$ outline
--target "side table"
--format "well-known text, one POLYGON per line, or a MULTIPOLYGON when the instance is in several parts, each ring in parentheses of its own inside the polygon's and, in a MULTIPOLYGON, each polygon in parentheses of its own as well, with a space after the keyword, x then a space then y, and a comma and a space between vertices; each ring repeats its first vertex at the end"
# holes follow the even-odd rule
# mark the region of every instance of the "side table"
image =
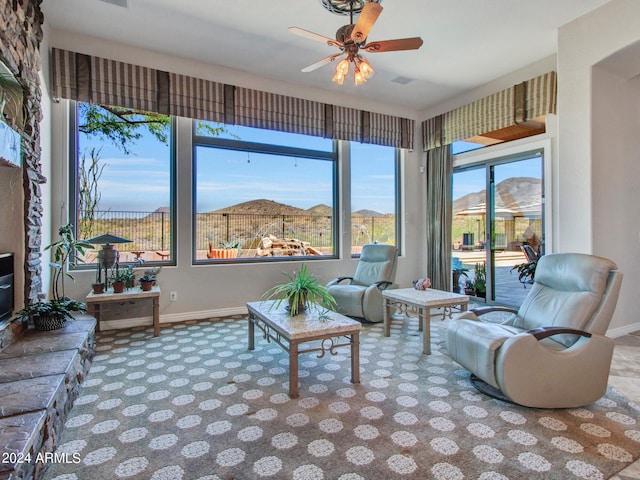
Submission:
POLYGON ((403 289, 387 289, 382 291, 384 302, 384 336, 390 336, 390 309, 393 307, 406 314, 410 311, 417 312, 419 321, 419 328, 423 333, 423 354, 431 354, 430 341, 430 330, 431 308, 443 308, 444 312, 442 314, 443 318, 448 315, 450 319, 455 307, 459 307, 456 311, 467 311, 469 300, 469 296, 434 289, 418 290, 414 288, 405 288, 403 289))
POLYGON ((159 321, 159 300, 161 291, 159 286, 153 286, 150 291, 143 291, 139 288, 135 287, 127 290, 121 293, 113 293, 113 289, 108 289, 105 293, 97 294, 91 292, 86 296, 85 300, 88 306, 89 313, 95 317, 97 322, 96 327, 96 331, 100 332, 100 305, 110 303, 122 303, 146 299, 151 299, 153 303, 153 317, 154 337, 158 337, 160 332, 159 321))

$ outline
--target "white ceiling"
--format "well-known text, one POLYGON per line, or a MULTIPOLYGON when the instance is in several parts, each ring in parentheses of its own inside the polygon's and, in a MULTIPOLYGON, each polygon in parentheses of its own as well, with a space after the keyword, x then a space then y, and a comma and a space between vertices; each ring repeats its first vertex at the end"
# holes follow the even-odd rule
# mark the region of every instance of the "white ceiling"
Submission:
POLYGON ((420 36, 425 41, 420 50, 366 54, 377 74, 363 86, 355 87, 349 76, 342 87, 331 82, 334 67, 330 64, 310 73, 301 73, 302 68, 338 50, 334 47, 290 34, 286 28, 296 26, 333 38, 338 27, 349 23, 348 17, 334 15, 323 8, 318 0, 107 0, 116 3, 129 3, 126 8, 101 0, 43 0, 45 20, 55 29, 67 30, 242 71, 277 80, 345 93, 423 110, 509 73, 555 54, 558 28, 608 2, 601 0, 381 0, 384 10, 369 35, 369 41, 420 36), (407 86, 392 82, 398 76, 414 79, 407 86))

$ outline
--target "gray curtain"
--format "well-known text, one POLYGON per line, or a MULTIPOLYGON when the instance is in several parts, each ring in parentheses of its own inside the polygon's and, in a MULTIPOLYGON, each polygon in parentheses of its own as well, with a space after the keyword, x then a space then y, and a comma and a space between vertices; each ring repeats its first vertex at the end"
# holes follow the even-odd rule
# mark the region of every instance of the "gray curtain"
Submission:
POLYGON ((451 291, 451 236, 452 214, 452 157, 449 145, 428 150, 426 165, 426 267, 427 276, 432 280, 432 288, 447 291, 451 291))

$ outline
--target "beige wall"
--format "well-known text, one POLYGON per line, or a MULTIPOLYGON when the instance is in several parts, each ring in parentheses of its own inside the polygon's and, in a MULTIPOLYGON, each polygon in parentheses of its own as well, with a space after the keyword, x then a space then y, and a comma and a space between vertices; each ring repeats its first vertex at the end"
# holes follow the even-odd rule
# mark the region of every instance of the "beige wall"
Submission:
POLYGON ((558 110, 559 160, 554 174, 558 195, 555 233, 557 237, 558 251, 576 251, 605 256, 614 260, 625 274, 618 306, 610 331, 618 335, 640 329, 640 322, 634 314, 636 307, 635 287, 640 270, 640 225, 637 207, 640 203, 640 134, 638 81, 631 77, 640 74, 639 49, 634 47, 640 40, 640 3, 636 0, 614 0, 601 8, 561 28, 558 37, 558 110), (616 68, 626 64, 624 69, 616 68))

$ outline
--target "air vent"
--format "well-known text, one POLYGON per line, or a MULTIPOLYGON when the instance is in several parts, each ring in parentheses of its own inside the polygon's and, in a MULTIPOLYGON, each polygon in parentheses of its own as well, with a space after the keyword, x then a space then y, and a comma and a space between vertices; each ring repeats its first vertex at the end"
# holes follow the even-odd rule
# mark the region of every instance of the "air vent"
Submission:
POLYGON ((403 85, 405 85, 410 83, 414 80, 411 78, 400 76, 397 77, 391 80, 391 82, 396 83, 403 85))
POLYGON ((128 0, 99 0, 105 3, 108 3, 117 6, 125 8, 128 8, 128 0))

